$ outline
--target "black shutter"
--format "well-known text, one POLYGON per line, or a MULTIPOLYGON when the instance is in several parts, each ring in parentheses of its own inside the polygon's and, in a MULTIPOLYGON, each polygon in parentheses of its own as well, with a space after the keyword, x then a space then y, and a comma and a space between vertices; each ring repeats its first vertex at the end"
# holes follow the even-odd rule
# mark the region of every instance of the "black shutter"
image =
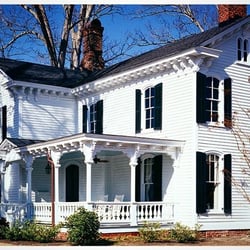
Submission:
POLYGON ((6 139, 7 137, 7 106, 3 106, 2 109, 2 118, 1 116, 2 120, 2 140, 6 139))
POLYGON ((231 214, 232 210, 232 192, 231 177, 232 159, 231 154, 226 154, 228 155, 224 155, 224 212, 227 214, 231 214))
POLYGON ((224 123, 225 127, 231 128, 232 126, 232 101, 231 86, 232 88, 231 80, 232 79, 228 78, 224 80, 224 123))
POLYGON ((140 133, 141 129, 141 90, 137 89, 136 90, 136 94, 135 99, 136 97, 135 108, 135 131, 136 133, 140 133))
POLYGON ((153 198, 153 201, 162 201, 162 155, 157 155, 159 156, 155 156, 153 162, 153 167, 152 171, 153 177, 152 175, 154 192, 153 198))
POLYGON ((162 83, 160 83, 155 86, 155 117, 154 129, 159 130, 163 129, 162 128, 162 83))
POLYGON ((207 196, 206 198, 207 193, 206 191, 207 187, 206 183, 207 177, 207 171, 208 169, 206 165, 206 154, 201 152, 196 152, 196 211, 198 214, 205 213, 206 211, 207 196))
POLYGON ((207 121, 208 117, 208 115, 206 109, 206 75, 203 74, 199 72, 197 72, 196 87, 196 92, 197 90, 196 97, 196 119, 197 123, 204 123, 207 121))
POLYGON ((87 114, 87 110, 88 110, 86 105, 83 105, 82 108, 82 133, 87 133, 87 121, 88 123, 87 114))
POLYGON ((136 188, 135 199, 137 202, 141 201, 141 197, 140 199, 141 195, 141 160, 142 159, 138 158, 138 163, 136 167, 136 188))
POLYGON ((103 132, 103 100, 101 100, 97 102, 96 105, 96 134, 102 134, 103 132))

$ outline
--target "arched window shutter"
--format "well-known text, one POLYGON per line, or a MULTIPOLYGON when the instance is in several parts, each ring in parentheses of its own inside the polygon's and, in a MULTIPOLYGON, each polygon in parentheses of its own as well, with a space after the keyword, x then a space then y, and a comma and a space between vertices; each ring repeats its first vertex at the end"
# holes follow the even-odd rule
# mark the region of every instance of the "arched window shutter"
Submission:
POLYGON ((231 214, 232 210, 232 192, 231 177, 232 159, 232 158, 231 154, 227 154, 225 155, 224 156, 224 212, 227 214, 231 214))
POLYGON ((87 121, 88 123, 87 116, 87 112, 88 108, 87 110, 87 105, 83 105, 82 108, 82 133, 87 133, 87 121))
POLYGON ((136 105, 135 110, 135 131, 136 133, 140 133, 141 129, 141 90, 137 89, 136 90, 136 94, 135 99, 136 97, 135 107, 136 105))
POLYGON ((207 200, 206 195, 207 191, 206 193, 207 168, 208 169, 206 165, 206 154, 201 152, 196 152, 196 211, 198 214, 205 213, 207 208, 206 206, 207 200))
POLYGON ((224 80, 224 123, 225 127, 231 128, 232 126, 232 93, 231 89, 232 87, 231 80, 232 79, 228 78, 224 80))
POLYGON ((103 132, 103 100, 101 100, 97 102, 96 105, 96 134, 102 134, 103 132))
POLYGON ((196 92, 197 90, 196 97, 196 119, 197 123, 205 123, 208 117, 207 118, 206 109, 206 75, 203 74, 199 72, 197 72, 196 87, 196 92))
POLYGON ((136 189, 135 198, 137 202, 141 201, 141 160, 142 159, 138 158, 138 163, 136 167, 136 189))
POLYGON ((163 129, 162 128, 162 83, 160 83, 155 86, 155 120, 154 129, 159 130, 163 129))
POLYGON ((153 197, 154 201, 162 201, 162 155, 159 155, 154 157, 153 165, 153 169, 152 171, 153 175, 154 191, 154 195, 153 197))

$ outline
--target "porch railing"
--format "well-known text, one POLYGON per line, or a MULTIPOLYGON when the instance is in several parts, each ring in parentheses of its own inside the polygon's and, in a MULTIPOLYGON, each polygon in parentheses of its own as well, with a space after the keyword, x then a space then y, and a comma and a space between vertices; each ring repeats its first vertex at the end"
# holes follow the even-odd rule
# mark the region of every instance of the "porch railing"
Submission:
MULTIPOLYGON (((80 202, 60 202, 55 204, 55 217, 56 223, 63 222, 67 217, 75 212, 78 208, 83 207, 96 212, 99 218, 101 225, 119 223, 124 223, 132 225, 136 225, 144 222, 145 221, 160 222, 164 223, 173 222, 174 218, 174 205, 169 203, 161 202, 138 202, 134 203, 126 202, 96 202, 92 203, 80 202)), ((43 203, 32 203, 31 208, 31 214, 33 219, 39 222, 44 223, 51 223, 51 212, 52 207, 50 203, 41 202, 43 203)))

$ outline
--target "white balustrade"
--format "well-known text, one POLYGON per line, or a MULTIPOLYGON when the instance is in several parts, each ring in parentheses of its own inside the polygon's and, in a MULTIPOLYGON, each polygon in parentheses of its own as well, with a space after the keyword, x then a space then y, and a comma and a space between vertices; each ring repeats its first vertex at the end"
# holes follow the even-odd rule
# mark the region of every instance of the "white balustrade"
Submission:
MULTIPOLYGON (((145 221, 152 222, 172 222, 174 218, 174 205, 163 202, 137 202, 133 203, 127 202, 94 202, 90 203, 82 202, 59 202, 55 204, 55 213, 56 223, 63 222, 67 219, 66 218, 78 210, 79 208, 84 207, 93 211, 97 213, 101 224, 126 223, 126 224, 137 223, 141 223, 145 221), (135 216, 130 215, 132 211, 135 211, 135 216), (132 206, 136 208, 132 210, 132 206)), ((35 221, 43 223, 51 223, 52 208, 52 204, 48 202, 35 202, 30 205, 30 209, 31 217, 35 221)), ((14 210, 18 210, 20 215, 22 209, 18 208, 13 204, 7 207, 2 204, 1 207, 1 213, 5 212, 10 209, 14 210)), ((27 205, 26 207, 25 213, 27 210, 27 205)))

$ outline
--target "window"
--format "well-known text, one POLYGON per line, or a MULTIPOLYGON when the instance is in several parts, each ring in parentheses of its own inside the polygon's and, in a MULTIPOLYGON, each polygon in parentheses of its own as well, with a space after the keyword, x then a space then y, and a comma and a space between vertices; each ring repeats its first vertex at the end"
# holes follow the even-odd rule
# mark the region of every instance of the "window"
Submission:
POLYGON ((88 108, 87 105, 83 105, 82 110, 82 132, 85 133, 90 132, 88 133, 102 134, 103 132, 103 101, 101 100, 93 104, 88 108))
POLYGON ((248 61, 249 45, 248 39, 246 39, 238 38, 237 43, 237 60, 239 61, 246 62, 248 61))
POLYGON ((208 154, 207 157, 206 161, 208 170, 207 168, 208 173, 207 178, 207 182, 206 180, 207 186, 206 188, 207 192, 206 196, 207 198, 207 209, 218 209, 219 207, 219 199, 218 201, 219 193, 219 187, 221 183, 220 184, 219 177, 219 156, 212 154, 208 154))
POLYGON ((146 123, 145 125, 146 129, 150 128, 154 128, 154 123, 155 105, 155 89, 153 88, 148 88, 145 92, 145 117, 146 123))
POLYGON ((231 128, 232 124, 231 91, 231 79, 229 78, 220 81, 214 77, 209 77, 199 72, 197 74, 197 93, 196 97, 197 123, 212 123, 215 125, 223 125, 226 127, 231 128))
POLYGON ((150 129, 161 130, 162 126, 162 83, 160 83, 156 85, 157 86, 147 88, 142 95, 142 91, 138 89, 136 90, 135 103, 135 129, 136 133, 140 133, 142 129, 150 129), (145 123, 144 125, 141 121, 145 118, 145 123), (143 99, 144 103, 142 105, 142 101, 143 99), (143 96, 145 98, 140 98, 143 96), (142 106, 144 110, 142 111, 142 106))
POLYGON ((218 122, 219 116, 219 102, 220 104, 219 95, 219 80, 215 78, 211 77, 209 77, 207 78, 206 87, 206 101, 207 105, 206 112, 208 112, 209 116, 208 121, 214 122, 218 122))
POLYGON ((210 212, 212 211, 217 212, 231 213, 232 202, 231 201, 231 180, 230 176, 231 170, 231 154, 223 155, 225 156, 212 153, 207 153, 197 152, 196 155, 197 162, 196 163, 196 209, 198 214, 210 212))
POLYGON ((97 108, 97 104, 92 104, 90 107, 90 133, 95 133, 96 131, 96 126, 97 112, 96 113, 97 108))

